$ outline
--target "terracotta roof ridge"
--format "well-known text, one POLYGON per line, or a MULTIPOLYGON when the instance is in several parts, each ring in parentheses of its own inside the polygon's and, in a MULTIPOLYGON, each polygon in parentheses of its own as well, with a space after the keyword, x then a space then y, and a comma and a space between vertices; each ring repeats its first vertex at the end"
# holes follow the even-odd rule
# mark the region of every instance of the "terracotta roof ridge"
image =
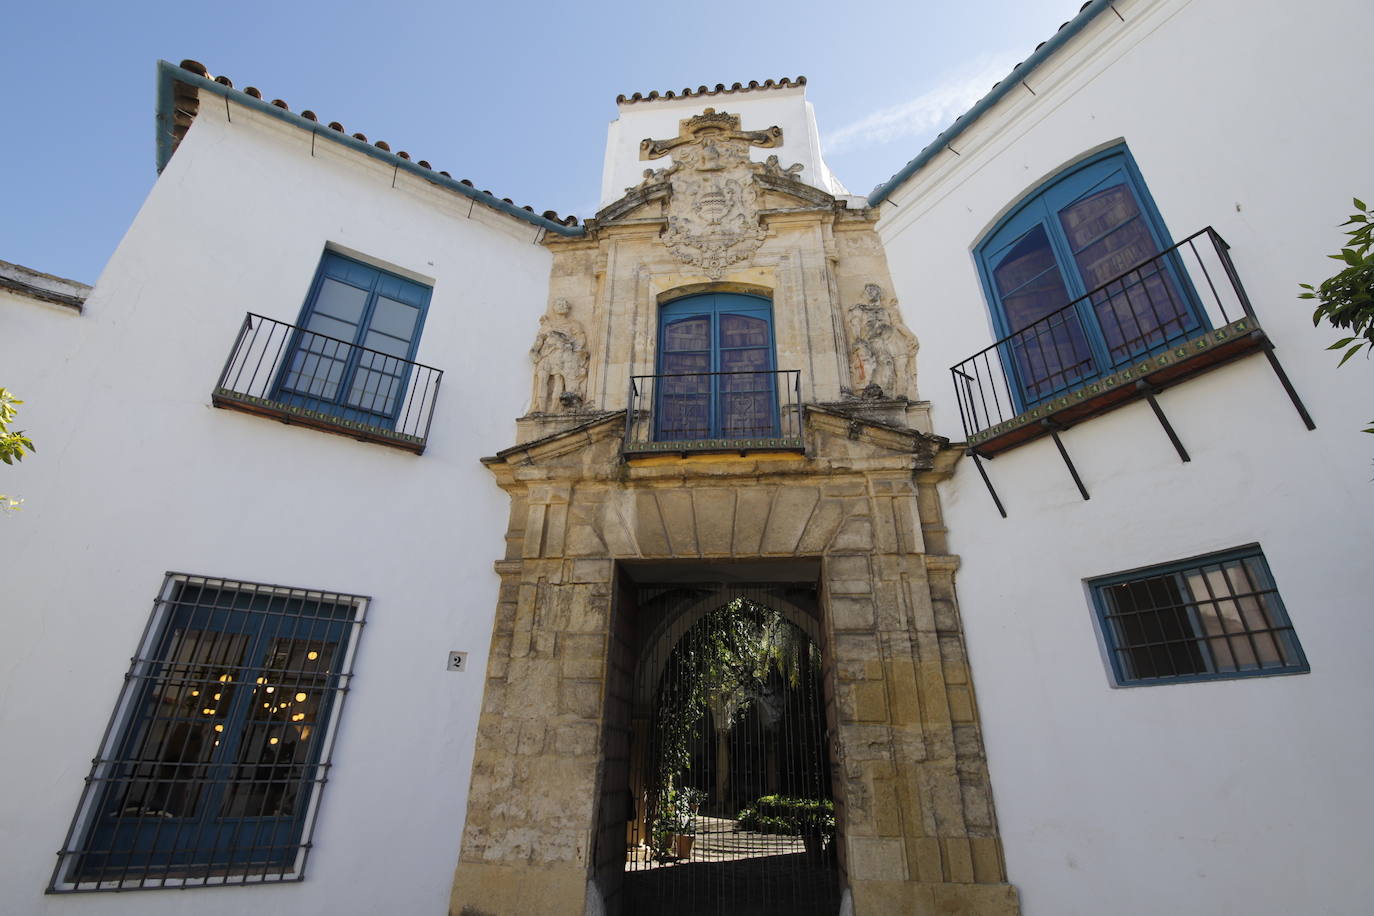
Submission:
MULTIPOLYGON (((279 98, 268 101, 260 90, 253 86, 236 89, 232 80, 224 75, 213 76, 200 61, 185 59, 179 65, 180 69, 206 80, 210 80, 234 92, 268 104, 291 113, 290 104, 279 98)), ((536 211, 532 206, 515 204, 510 198, 498 198, 491 191, 483 189, 481 195, 563 226, 576 226, 579 220, 575 215, 561 216, 554 210, 536 211)), ((477 186, 467 178, 456 179, 447 171, 436 169, 425 159, 412 159, 411 153, 401 150, 393 154, 437 175, 476 190, 477 186)), ((196 111, 178 111, 173 128, 173 150, 187 132, 196 111)), ((364 144, 370 142, 364 133, 349 133, 339 121, 330 121, 324 127, 364 144)), ((318 115, 309 108, 295 114, 308 121, 321 123, 318 115)), ((383 152, 392 154, 391 144, 384 140, 377 140, 371 144, 383 152)))
POLYGON ((616 98, 617 104, 628 104, 643 101, 667 100, 678 98, 706 97, 723 94, 805 86, 807 82, 806 77, 800 75, 794 78, 784 77, 776 80, 770 79, 762 81, 752 80, 747 83, 735 82, 728 86, 723 83, 717 83, 714 87, 702 85, 695 89, 686 87, 679 91, 669 90, 665 92, 653 91, 646 93, 635 92, 631 95, 620 94, 616 98))

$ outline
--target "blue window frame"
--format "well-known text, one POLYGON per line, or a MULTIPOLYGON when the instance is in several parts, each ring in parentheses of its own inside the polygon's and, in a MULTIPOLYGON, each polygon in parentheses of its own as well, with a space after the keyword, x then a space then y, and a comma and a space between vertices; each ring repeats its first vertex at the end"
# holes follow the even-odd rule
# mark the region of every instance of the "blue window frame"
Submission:
POLYGON ((275 401, 375 426, 394 428, 409 382, 412 364, 432 291, 427 286, 332 252, 324 254, 274 388, 275 401))
POLYGON ((311 825, 330 760, 330 749, 367 600, 358 596, 169 574, 133 663, 53 878, 52 890, 98 890, 297 880, 303 875, 311 825))
POLYGON ((1129 686, 1308 672, 1309 667, 1260 547, 1252 546, 1088 581, 1117 685, 1129 686))
POLYGON ((778 412, 771 302, 761 297, 731 293, 713 293, 674 300, 660 309, 656 419, 656 440, 667 441, 772 437, 778 436, 778 412))
POLYGON ((1055 177, 1013 209, 976 247, 975 254, 999 338, 1006 338, 1001 354, 1019 408, 1024 409, 1164 347, 1193 330, 1206 327, 1206 319, 1175 257, 1156 258, 1173 244, 1127 149, 1119 146, 1090 157, 1055 177))

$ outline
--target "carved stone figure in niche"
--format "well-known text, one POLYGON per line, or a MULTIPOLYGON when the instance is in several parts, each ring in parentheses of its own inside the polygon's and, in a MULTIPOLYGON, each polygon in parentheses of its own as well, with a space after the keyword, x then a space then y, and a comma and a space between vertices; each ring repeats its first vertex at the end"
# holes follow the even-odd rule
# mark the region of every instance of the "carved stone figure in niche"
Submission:
POLYGON ((646 174, 646 181, 666 176, 671 188, 664 243, 683 262, 701 268, 710 279, 720 279, 726 268, 753 255, 768 234, 759 217, 759 193, 753 177, 768 168, 778 175, 794 177, 800 166, 782 170, 773 156, 769 166, 749 161, 750 147, 772 148, 782 143, 782 130, 776 126, 760 131, 742 131, 739 116, 706 108, 703 114, 681 121, 679 137, 662 140, 645 139, 641 143, 641 159, 655 159, 671 153, 674 164, 666 170, 646 174))
POLYGON ((570 306, 565 298, 557 298, 551 309, 553 314, 541 316, 539 331, 530 350, 530 355, 534 365, 534 389, 531 411, 535 413, 549 413, 561 410, 575 410, 583 405, 589 358, 585 333, 579 323, 570 317, 570 306))
POLYGON ((851 367, 854 389, 867 397, 914 397, 916 364, 918 344, 914 336, 905 326, 891 305, 885 304, 881 287, 872 283, 865 285, 865 301, 850 307, 851 367))

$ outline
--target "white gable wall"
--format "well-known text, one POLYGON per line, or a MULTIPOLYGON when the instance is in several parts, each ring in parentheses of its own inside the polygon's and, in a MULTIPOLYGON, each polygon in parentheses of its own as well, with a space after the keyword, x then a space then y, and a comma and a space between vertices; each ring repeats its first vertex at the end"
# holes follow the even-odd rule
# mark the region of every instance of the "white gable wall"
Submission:
POLYGON ((1021 889, 1025 916, 1087 914, 1356 913, 1368 908, 1357 878, 1366 866, 1374 800, 1366 781, 1374 740, 1362 723, 1374 702, 1367 652, 1374 634, 1365 570, 1374 542, 1373 437, 1358 432, 1373 415, 1374 365, 1358 358, 1339 371, 1325 346, 1340 335, 1311 325, 1311 306, 1296 299, 1297 283, 1329 276, 1351 198, 1374 192, 1369 119, 1352 118, 1348 94, 1371 79, 1366 37, 1374 30, 1374 6, 1354 0, 1309 7, 1228 0, 1137 0, 1107 11, 1027 80, 1038 95, 1016 91, 961 137, 884 204, 880 227, 905 318, 920 340, 920 394, 933 401, 936 433, 964 439, 949 368, 995 340, 972 253, 975 243, 1017 199, 1079 157, 1125 139, 1175 240, 1211 224, 1226 240, 1261 322, 1319 427, 1308 433, 1260 354, 1168 390, 1158 400, 1194 459, 1184 465, 1143 401, 1074 427, 1062 436, 1092 497, 1082 501, 1050 438, 1013 450, 984 464, 1010 514, 1001 520, 970 458, 942 491, 952 550, 964 559, 957 582, 1011 881, 1021 889), (1313 670, 1306 675, 1122 689, 1111 687, 1083 580, 1259 542, 1313 670))
MULTIPOLYGON (((533 243, 537 230, 427 184, 383 165, 321 140, 312 158, 308 134, 235 106, 230 124, 218 98, 209 100, 109 263, 81 317, 57 314, 7 362, 2 382, 25 397, 22 418, 40 452, 4 474, 7 491, 27 498, 23 511, 0 519, 0 552, 6 566, 5 639, 0 641, 0 766, 7 788, 0 796, 0 912, 116 914, 286 912, 294 913, 443 913, 458 852, 497 584, 491 561, 499 558, 508 502, 478 460, 513 441, 511 418, 525 412, 530 378, 525 354, 548 296, 549 252, 533 243), (81 787, 154 599, 167 570, 370 595, 372 599, 303 884, 178 892, 43 896, 81 787), (247 310, 295 323, 326 243, 431 283, 433 295, 416 359, 445 371, 427 451, 421 456, 210 406, 210 394, 247 310), (467 673, 444 670, 449 649, 469 651, 467 673)), ((0 302, 7 327, 13 312, 33 324, 39 304, 0 302)))

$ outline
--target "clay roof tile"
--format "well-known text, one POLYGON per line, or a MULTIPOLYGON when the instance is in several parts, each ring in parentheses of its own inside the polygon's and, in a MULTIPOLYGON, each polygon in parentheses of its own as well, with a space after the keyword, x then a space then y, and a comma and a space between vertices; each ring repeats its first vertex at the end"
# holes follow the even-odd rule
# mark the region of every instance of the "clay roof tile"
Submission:
POLYGON ((761 83, 757 80, 752 80, 747 83, 735 82, 729 85, 718 83, 713 86, 701 85, 696 88, 686 87, 679 91, 670 90, 665 92, 653 91, 617 95, 616 100, 617 104, 627 104, 636 102, 698 97, 766 89, 799 87, 806 85, 806 79, 803 75, 793 78, 767 79, 761 83))

